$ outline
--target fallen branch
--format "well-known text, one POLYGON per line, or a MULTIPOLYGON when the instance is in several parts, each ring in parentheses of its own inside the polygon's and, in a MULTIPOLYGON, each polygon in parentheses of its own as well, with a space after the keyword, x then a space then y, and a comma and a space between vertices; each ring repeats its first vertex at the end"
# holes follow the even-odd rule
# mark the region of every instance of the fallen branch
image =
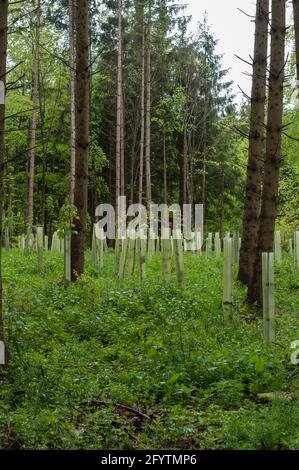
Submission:
POLYGON ((134 414, 140 418, 146 420, 150 420, 151 418, 147 415, 143 413, 140 411, 128 406, 118 403, 113 403, 108 401, 102 400, 91 400, 93 401, 89 401, 83 402, 80 404, 83 406, 114 406, 114 407, 131 413, 134 414))

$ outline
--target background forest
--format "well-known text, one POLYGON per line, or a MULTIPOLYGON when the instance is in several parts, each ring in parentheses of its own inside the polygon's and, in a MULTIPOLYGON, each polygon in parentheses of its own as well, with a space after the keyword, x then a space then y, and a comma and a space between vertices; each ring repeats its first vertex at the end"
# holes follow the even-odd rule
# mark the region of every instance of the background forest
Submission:
MULTIPOLYGON (((151 41, 152 53, 151 94, 152 104, 151 127, 151 173, 153 202, 206 202, 206 222, 209 229, 224 232, 230 228, 241 229, 248 140, 248 102, 245 97, 241 104, 237 104, 219 56, 215 52, 216 39, 210 29, 208 17, 202 18, 195 33, 190 34, 188 28, 189 18, 184 15, 183 5, 168 0, 156 0, 152 6, 151 16, 152 24, 151 41)), ((61 207, 69 201, 70 159, 70 71, 68 17, 68 2, 43 2, 40 28, 39 67, 39 86, 37 104, 36 142, 34 146, 36 161, 34 188, 34 223, 43 225, 50 236, 56 227, 61 207)), ((13 234, 25 233, 26 196, 27 178, 29 169, 30 137, 32 107, 33 71, 36 30, 34 2, 29 1, 10 6, 11 13, 8 58, 9 80, 7 103, 6 143, 7 149, 4 199, 5 217, 13 234)), ((94 208, 101 202, 114 202, 115 192, 116 127, 118 2, 103 1, 100 6, 91 1, 90 29, 91 35, 90 65, 91 69, 91 107, 88 211, 90 228, 94 217, 94 208)), ((140 117, 140 101, 142 81, 141 73, 143 20, 140 2, 125 1, 123 15, 123 46, 122 59, 123 81, 125 193, 129 201, 137 202, 139 195, 141 122, 140 117)), ((284 227, 294 225, 298 211, 298 142, 284 136, 279 222, 284 227)), ((291 123, 287 133, 296 139, 299 128, 299 114, 295 105, 294 78, 294 53, 289 56, 290 77, 285 99, 286 103, 285 122, 291 123)))
POLYGON ((224 69, 207 13, 201 16, 195 30, 180 0, 11 0, 0 0, 0 449, 252 449, 291 450, 299 448, 298 414, 299 244, 299 108, 298 104, 299 62, 299 0, 256 0, 255 14, 245 12, 255 24, 254 50, 239 59, 252 67, 250 96, 233 94, 228 70, 224 69), (118 196, 126 194, 128 203, 144 203, 150 216, 153 203, 204 204, 205 231, 195 230, 195 241, 175 237, 174 229, 165 236, 130 237, 131 231, 123 238, 107 241, 96 233, 95 207, 110 202, 119 211, 118 196))

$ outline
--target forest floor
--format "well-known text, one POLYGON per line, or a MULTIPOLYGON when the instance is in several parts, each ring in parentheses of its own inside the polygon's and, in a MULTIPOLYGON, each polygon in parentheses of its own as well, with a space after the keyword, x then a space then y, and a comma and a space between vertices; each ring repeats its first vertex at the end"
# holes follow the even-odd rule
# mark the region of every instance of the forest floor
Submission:
POLYGON ((298 366, 292 365, 290 359, 292 341, 299 340, 299 275, 288 256, 276 273, 276 346, 264 348, 262 319, 251 321, 252 315, 257 313, 243 305, 244 289, 235 284, 235 301, 233 318, 227 325, 223 321, 221 302, 222 294, 222 261, 210 261, 193 254, 185 254, 186 278, 186 296, 177 289, 175 275, 169 284, 162 279, 160 256, 156 255, 147 265, 147 280, 142 283, 137 273, 132 279, 119 282, 113 276, 113 253, 106 254, 104 272, 99 277, 94 266, 87 262, 86 273, 77 284, 65 289, 63 285, 63 263, 61 254, 45 254, 45 275, 37 274, 35 255, 26 259, 20 251, 4 252, 5 323, 12 359, 9 368, 0 370, 0 449, 299 449, 299 435, 298 366))

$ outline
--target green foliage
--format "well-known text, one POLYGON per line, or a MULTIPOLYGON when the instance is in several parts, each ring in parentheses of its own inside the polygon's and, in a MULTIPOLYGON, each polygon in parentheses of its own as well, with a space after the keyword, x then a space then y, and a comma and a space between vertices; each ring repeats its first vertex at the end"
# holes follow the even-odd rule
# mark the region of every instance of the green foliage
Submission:
POLYGON ((72 231, 74 227, 74 225, 73 221, 79 219, 78 212, 77 208, 74 205, 70 204, 66 204, 61 208, 57 227, 58 235, 61 238, 65 237, 64 236, 65 231, 72 231))
POLYGON ((87 261, 86 274, 67 290, 63 285, 63 260, 60 254, 45 253, 45 276, 41 277, 37 274, 35 256, 24 258, 21 252, 4 253, 5 321, 13 361, 4 372, 0 390, 0 447, 30 449, 108 449, 173 448, 177 449, 246 448, 298 448, 297 411, 298 370, 289 361, 290 343, 298 338, 298 294, 299 277, 288 256, 277 272, 277 347, 266 349, 263 344, 262 321, 248 322, 246 311, 242 304, 244 290, 236 286, 234 315, 231 324, 223 324, 221 301, 222 295, 222 264, 186 253, 186 294, 184 298, 177 287, 174 269, 169 285, 162 282, 160 255, 155 255, 147 267, 148 280, 141 284, 137 267, 133 278, 124 284, 114 279, 114 254, 106 254, 104 271, 99 275, 87 261), (115 402, 141 410, 152 419, 148 421, 114 406, 115 402), (259 393, 278 394, 274 402, 262 402, 259 393))

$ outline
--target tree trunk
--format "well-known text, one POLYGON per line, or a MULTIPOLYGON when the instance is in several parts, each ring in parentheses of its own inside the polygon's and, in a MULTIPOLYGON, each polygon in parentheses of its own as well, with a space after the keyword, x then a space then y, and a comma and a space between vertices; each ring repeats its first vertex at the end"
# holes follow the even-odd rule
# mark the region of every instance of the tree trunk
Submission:
POLYGON ((29 163, 28 168, 27 204, 26 225, 26 243, 25 254, 29 254, 29 235, 32 231, 33 217, 34 190, 35 170, 36 141, 37 121, 37 111, 39 92, 39 78, 40 56, 40 30, 41 8, 40 0, 37 0, 36 20, 35 31, 34 65, 32 96, 32 103, 33 107, 31 124, 30 143, 29 163))
MULTIPOLYGON (((125 119, 124 114, 124 106, 123 85, 123 77, 122 80, 122 90, 121 111, 121 187, 120 192, 122 196, 125 196, 126 192, 125 187, 125 150, 124 139, 125 141, 124 134, 124 123, 125 119)), ((123 59, 122 62, 123 64, 123 59)))
POLYGON ((73 205, 74 199, 75 174, 76 134, 76 126, 75 117, 76 113, 75 100, 76 69, 76 40, 74 26, 74 19, 75 15, 76 3, 74 0, 68 0, 69 29, 69 51, 70 73, 70 121, 71 119, 70 128, 70 145, 71 149, 70 162, 70 200, 73 205))
POLYGON ((144 1, 142 4, 142 34, 141 57, 141 87, 140 110, 140 119, 141 123, 140 140, 140 156, 139 179, 139 204, 142 204, 143 188, 144 164, 144 155, 145 133, 145 38, 144 15, 144 1))
POLYGON ((168 190, 167 171, 167 162, 166 145, 166 141, 165 130, 163 133, 163 180, 164 178, 163 186, 164 204, 168 205, 168 190))
POLYGON ((248 303, 253 303, 262 304, 262 252, 272 252, 273 247, 278 195, 279 179, 279 172, 281 157, 281 139, 283 104, 283 92, 285 57, 285 38, 286 30, 285 26, 286 16, 286 0, 272 0, 271 43, 271 51, 269 85, 268 112, 267 128, 266 155, 263 186, 262 203, 256 255, 253 276, 249 287, 247 299, 248 303))
POLYGON ((117 112, 116 135, 116 220, 118 221, 119 208, 118 205, 118 199, 121 194, 122 190, 122 134, 122 120, 123 93, 122 84, 122 0, 118 0, 118 42, 117 65, 117 112))
POLYGON ((293 9, 294 21, 295 41, 296 62, 297 85, 297 94, 298 104, 299 102, 299 1, 297 0, 293 0, 293 9))
POLYGON ((146 62, 146 135, 145 158, 146 187, 146 198, 147 208, 149 212, 152 200, 151 187, 151 85, 151 43, 152 21, 151 15, 152 13, 151 4, 151 0, 149 0, 148 14, 147 35, 146 62))
MULTIPOLYGON (((2 245, 3 235, 2 231, 3 225, 3 179, 5 155, 5 95, 6 73, 7 43, 7 27, 8 5, 8 0, 0 0, 0 7, 1 12, 0 19, 0 341, 5 343, 4 338, 3 306, 2 274, 2 245)), ((6 346, 5 348, 5 363, 7 363, 9 359, 9 355, 6 346)))
POLYGON ((222 239, 224 235, 223 231, 224 217, 224 208, 225 188, 225 165, 223 159, 221 159, 220 172, 221 170, 220 189, 220 207, 219 226, 219 231, 221 239, 222 239))
POLYGON ((243 223, 243 230, 238 277, 239 281, 248 286, 252 276, 255 257, 261 204, 262 180, 262 173, 264 157, 264 149, 265 133, 264 129, 265 117, 266 87, 267 51, 268 42, 269 0, 257 0, 255 25, 256 24, 254 53, 253 66, 253 74, 251 98, 251 105, 249 149, 247 173, 247 177, 243 223))
POLYGON ((74 199, 74 204, 78 212, 78 218, 74 218, 75 232, 72 236, 71 249, 71 264, 72 282, 84 272, 84 254, 85 228, 87 208, 88 166, 89 130, 89 109, 90 105, 89 98, 89 31, 88 2, 85 0, 77 0, 77 6, 75 18, 75 24, 77 36, 76 59, 76 90, 75 94, 76 112, 76 154, 75 165, 76 169, 75 176, 74 199))
MULTIPOLYGON (((201 203, 203 206, 203 213, 205 216, 206 202, 206 187, 207 165, 207 120, 208 112, 207 93, 206 84, 205 87, 205 98, 203 124, 203 151, 202 156, 203 154, 202 167, 201 192, 201 203)), ((206 82, 206 77, 205 79, 205 84, 206 82)))

